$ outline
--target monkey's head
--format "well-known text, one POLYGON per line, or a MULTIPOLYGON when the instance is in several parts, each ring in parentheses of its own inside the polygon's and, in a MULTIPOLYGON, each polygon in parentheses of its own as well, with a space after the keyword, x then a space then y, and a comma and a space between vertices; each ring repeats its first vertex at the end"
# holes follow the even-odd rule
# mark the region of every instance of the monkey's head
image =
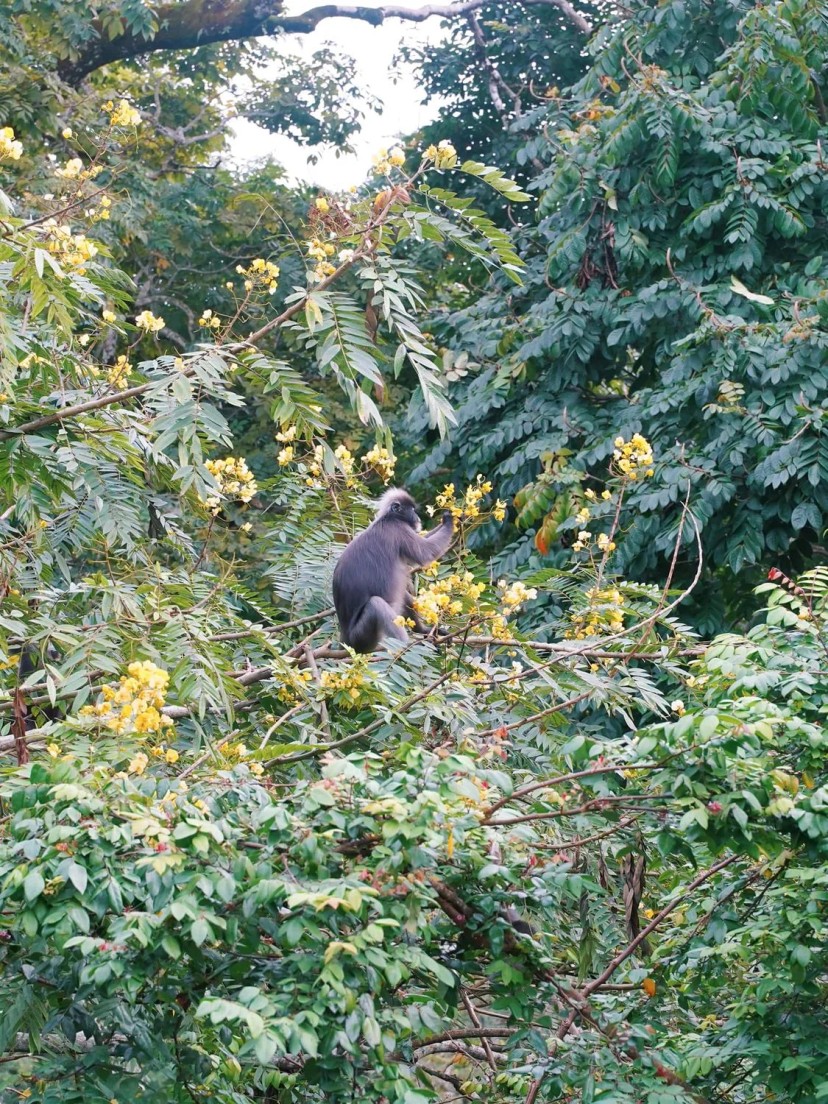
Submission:
POLYGON ((386 519, 397 520, 409 525, 416 531, 420 531, 422 527, 420 519, 418 515, 415 501, 405 490, 392 488, 383 495, 377 505, 377 513, 375 521, 386 519))

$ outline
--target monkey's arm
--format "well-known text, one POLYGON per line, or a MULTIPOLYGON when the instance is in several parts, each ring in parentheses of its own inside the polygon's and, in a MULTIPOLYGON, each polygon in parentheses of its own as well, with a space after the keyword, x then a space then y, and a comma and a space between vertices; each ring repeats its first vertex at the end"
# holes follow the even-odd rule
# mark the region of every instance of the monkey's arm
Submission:
POLYGON ((424 536, 407 529, 401 534, 400 553, 401 558, 414 567, 425 567, 442 557, 450 546, 453 534, 453 520, 450 513, 446 512, 443 516, 442 524, 424 536))

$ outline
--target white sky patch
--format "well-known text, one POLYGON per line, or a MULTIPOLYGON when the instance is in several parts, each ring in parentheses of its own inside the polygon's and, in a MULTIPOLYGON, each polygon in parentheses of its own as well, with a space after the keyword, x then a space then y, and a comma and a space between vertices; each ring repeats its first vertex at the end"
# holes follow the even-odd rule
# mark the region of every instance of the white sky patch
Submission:
MULTIPOLYGON (((399 136, 412 133, 435 118, 440 106, 436 100, 424 107, 413 69, 401 63, 395 65, 394 57, 402 41, 424 45, 439 41, 443 35, 440 18, 433 18, 418 24, 392 19, 377 27, 353 19, 328 19, 313 34, 280 36, 287 50, 308 57, 325 42, 356 59, 358 84, 368 89, 384 105, 381 115, 368 110, 358 134, 351 138, 354 154, 345 154, 333 149, 303 147, 287 136, 273 135, 248 120, 239 120, 232 124, 234 135, 229 143, 232 156, 239 164, 271 159, 284 167, 291 183, 303 181, 335 191, 362 183, 370 171, 372 155, 380 148, 392 145, 399 136), (308 164, 308 153, 317 153, 317 164, 308 164)), ((285 8, 292 14, 307 9, 307 5, 289 4, 285 8)), ((370 6, 380 6, 380 0, 366 0, 370 6)), ((416 0, 412 0, 410 7, 423 6, 416 0)))

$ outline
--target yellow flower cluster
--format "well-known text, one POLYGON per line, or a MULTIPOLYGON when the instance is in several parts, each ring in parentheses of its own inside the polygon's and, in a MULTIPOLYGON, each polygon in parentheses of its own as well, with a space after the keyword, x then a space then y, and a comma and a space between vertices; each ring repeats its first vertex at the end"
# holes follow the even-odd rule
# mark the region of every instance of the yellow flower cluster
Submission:
POLYGON ((70 226, 58 224, 54 219, 48 219, 43 225, 47 235, 46 245, 49 252, 56 257, 59 263, 64 263, 76 269, 80 275, 85 272, 85 266, 98 252, 97 246, 83 234, 72 234, 70 226))
POLYGON ((295 454, 295 450, 292 445, 288 445, 279 451, 277 457, 277 461, 280 467, 284 467, 293 461, 295 454))
MULTIPOLYGON (((435 499, 437 507, 449 510, 455 519, 471 519, 479 517, 481 513, 480 505, 481 499, 493 489, 490 481, 484 480, 482 475, 478 474, 475 483, 468 486, 462 498, 457 501, 454 483, 447 484, 441 493, 437 495, 435 499)), ((505 503, 498 501, 494 509, 501 515, 500 520, 505 516, 505 503)), ((428 512, 433 515, 435 511, 430 507, 428 512)))
MULTIPOLYGON (((577 533, 577 538, 572 547, 574 552, 579 552, 589 547, 593 539, 593 535, 590 530, 581 528, 577 533)), ((607 555, 616 549, 616 544, 607 533, 601 532, 596 539, 597 548, 602 554, 607 555)), ((589 505, 585 505, 575 514, 575 521, 577 525, 584 526, 588 524, 592 516, 592 512, 589 505)), ((596 497, 594 490, 589 489, 583 493, 589 501, 595 501, 596 497)), ((610 492, 605 490, 602 494, 602 499, 606 500, 611 497, 610 492)))
POLYGON ((615 587, 602 589, 593 588, 586 592, 588 607, 583 610, 576 611, 571 614, 572 629, 566 631, 565 636, 579 640, 598 635, 622 632, 624 628, 623 601, 621 594, 615 587))
POLYGON ((388 175, 394 167, 398 168, 403 166, 405 162, 405 152, 399 147, 394 147, 390 150, 384 148, 380 149, 372 158, 372 165, 374 174, 379 175, 388 175))
MULTIPOLYGON (((165 703, 170 675, 150 661, 129 663, 126 676, 122 676, 118 687, 107 685, 102 688, 102 700, 94 706, 85 706, 80 711, 81 716, 93 716, 99 719, 107 728, 120 735, 130 732, 143 734, 154 733, 171 726, 173 722, 160 712, 165 703)), ((129 768, 134 773, 142 773, 146 763, 140 770, 129 768)))
POLYGON ((179 753, 176 749, 168 747, 163 743, 151 749, 152 755, 158 758, 163 758, 165 762, 171 765, 175 764, 180 758, 179 753))
POLYGON ((339 462, 343 473, 350 486, 352 480, 355 464, 353 456, 348 448, 344 445, 339 445, 334 451, 335 456, 339 462))
POLYGON ((126 100, 123 99, 118 102, 117 107, 111 100, 106 102, 103 106, 103 110, 110 114, 110 122, 112 126, 119 127, 137 127, 141 122, 141 116, 137 109, 133 108, 126 100))
POLYGON ((458 615, 470 606, 472 610, 485 589, 485 584, 476 582, 471 572, 466 572, 462 575, 454 574, 434 581, 422 587, 414 598, 413 605, 416 612, 426 624, 438 625, 441 614, 458 615))
POLYGON ((613 458, 617 467, 622 474, 633 480, 637 479, 640 473, 650 478, 654 473, 652 448, 649 442, 641 435, 636 432, 628 443, 620 436, 615 439, 613 458))
MULTIPOLYGON (((595 501, 597 497, 595 491, 591 489, 586 489, 584 492, 585 497, 591 501, 595 501)), ((612 496, 610 491, 605 489, 600 496, 602 500, 606 501, 610 500, 612 496)))
POLYGON ((297 428, 294 424, 279 432, 275 435, 277 440, 284 443, 292 442, 296 439, 297 433, 297 428))
POLYGON ((245 277, 244 285, 246 290, 251 290, 257 285, 264 287, 271 295, 277 290, 280 269, 275 263, 256 257, 246 269, 240 265, 236 268, 237 273, 245 277))
POLYGON ((318 238, 314 238, 307 244, 307 251, 309 256, 313 259, 319 261, 324 261, 335 253, 335 247, 333 243, 329 242, 323 242, 318 238))
POLYGON ((322 671, 320 678, 320 687, 322 691, 331 694, 344 694, 352 701, 356 702, 360 698, 365 681, 364 675, 358 666, 352 665, 341 669, 322 671))
POLYGON ((215 315, 211 309, 205 309, 202 313, 198 320, 198 325, 204 327, 212 329, 217 329, 221 326, 221 321, 219 317, 215 315))
POLYGON ((155 316, 148 310, 144 310, 135 318, 135 324, 140 328, 148 332, 157 333, 165 327, 165 321, 163 317, 155 316))
POLYGON ((316 280, 321 280, 334 273, 336 269, 329 259, 335 252, 335 245, 330 242, 322 242, 319 238, 313 237, 307 246, 307 251, 310 258, 316 262, 312 275, 316 280))
POLYGON ((389 483, 393 477, 395 472, 396 458, 384 447, 376 445, 363 455, 362 460, 363 464, 372 467, 380 476, 385 484, 389 483))
POLYGON ((65 166, 55 169, 55 176, 65 179, 77 179, 80 175, 83 169, 83 161, 79 158, 73 158, 66 162, 65 166))
POLYGON ((307 469, 309 473, 305 480, 307 486, 318 489, 323 486, 322 482, 324 458, 324 449, 322 445, 318 445, 314 447, 313 458, 308 464, 307 469))
POLYGON ((439 170, 447 170, 453 168, 457 164, 458 156, 454 147, 449 140, 443 140, 435 145, 431 145, 425 150, 424 155, 425 159, 433 162, 435 168, 439 170))
POLYGON ((104 195, 100 197, 98 210, 90 210, 85 213, 95 221, 104 220, 109 220, 111 215, 110 207, 111 209, 112 202, 109 197, 104 195))
POLYGON ((279 700, 287 704, 295 704, 299 698, 303 696, 308 684, 312 681, 312 674, 308 669, 298 670, 291 669, 285 673, 279 671, 277 677, 282 680, 277 693, 279 700))
POLYGON ((330 205, 328 199, 323 196, 319 196, 315 201, 315 208, 322 213, 327 213, 330 209, 330 205))
POLYGON ((0 159, 14 160, 18 160, 22 157, 23 148, 22 143, 15 139, 15 133, 12 127, 7 126, 0 128, 0 159))
POLYGON ((109 370, 107 376, 108 381, 111 386, 119 390, 127 388, 128 378, 132 370, 132 366, 125 355, 119 355, 115 363, 109 370))
POLYGON ((529 600, 537 598, 537 588, 527 588, 522 581, 516 581, 508 584, 505 580, 500 580, 497 585, 501 592, 500 599, 507 615, 518 611, 529 600))
POLYGON ((144 773, 149 762, 148 756, 144 752, 140 752, 130 760, 126 773, 140 775, 144 773))
MULTIPOLYGON (((231 457, 206 461, 205 466, 217 483, 220 491, 223 495, 235 498, 244 503, 249 503, 257 492, 258 485, 244 458, 231 457)), ((221 508, 221 502, 218 496, 210 496, 205 503, 215 516, 221 508)))

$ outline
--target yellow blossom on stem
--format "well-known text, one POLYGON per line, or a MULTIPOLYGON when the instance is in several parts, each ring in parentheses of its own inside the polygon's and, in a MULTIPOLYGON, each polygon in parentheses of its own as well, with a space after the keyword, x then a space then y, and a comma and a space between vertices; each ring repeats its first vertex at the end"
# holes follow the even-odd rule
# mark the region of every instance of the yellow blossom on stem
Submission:
POLYGON ((447 170, 453 168, 457 164, 458 156, 455 148, 449 140, 442 140, 435 145, 431 145, 425 150, 424 156, 426 160, 433 162, 435 168, 439 170, 447 170))
MULTIPOLYGON (((236 499, 244 503, 249 503, 258 491, 258 485, 244 458, 231 457, 206 461, 205 466, 218 485, 220 491, 224 496, 236 499)), ((220 510, 220 498, 211 495, 205 502, 215 516, 220 510)))
POLYGON ((144 310, 137 315, 135 321, 136 326, 150 333, 158 333, 166 324, 164 318, 159 316, 154 316, 152 312, 148 310, 144 310))
POLYGON ((393 478, 397 459, 384 447, 376 445, 363 455, 362 460, 363 464, 374 468, 386 484, 393 478))
POLYGON ((107 378, 110 385, 118 390, 122 390, 126 388, 128 383, 128 378, 132 370, 132 366, 125 355, 119 355, 115 363, 109 370, 107 374, 107 378))
POLYGON ((55 169, 55 176, 65 179, 77 179, 80 175, 83 169, 83 161, 79 158, 72 158, 62 167, 55 169))
POLYGON ((497 585, 501 593, 500 598, 507 614, 518 611, 529 600, 537 598, 537 588, 527 588, 523 582, 519 580, 509 584, 504 580, 500 580, 497 585))
POLYGON ((0 160, 4 159, 9 160, 19 160, 23 152, 23 147, 21 142, 15 139, 15 133, 12 127, 6 126, 0 129, 0 160))
POLYGON ((112 126, 119 127, 137 127, 141 122, 141 116, 137 109, 133 108, 126 99, 121 99, 116 106, 111 100, 106 102, 103 106, 103 110, 110 114, 110 122, 112 126))
POLYGON ((635 480, 641 475, 648 477, 654 474, 652 446, 641 434, 635 433, 628 443, 621 435, 615 439, 613 458, 616 466, 620 473, 631 480, 635 480))
POLYGON ((55 257, 58 262, 75 268, 79 274, 83 274, 87 263, 98 254, 98 247, 83 234, 73 234, 69 226, 64 224, 58 224, 55 219, 48 219, 43 224, 43 229, 46 234, 46 249, 55 257))
POLYGON ((269 294, 273 294, 277 289, 280 272, 279 266, 262 258, 255 258, 246 269, 241 266, 237 266, 237 271, 246 277, 245 284, 246 289, 250 290, 257 286, 263 287, 269 294))

